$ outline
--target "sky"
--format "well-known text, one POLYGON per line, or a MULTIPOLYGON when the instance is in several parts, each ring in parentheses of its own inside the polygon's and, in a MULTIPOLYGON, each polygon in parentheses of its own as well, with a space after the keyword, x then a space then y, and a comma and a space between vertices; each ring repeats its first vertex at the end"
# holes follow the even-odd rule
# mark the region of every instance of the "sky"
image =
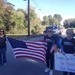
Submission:
MULTIPOLYGON (((52 15, 53 16, 55 14, 60 14, 62 16, 63 20, 70 18, 75 18, 75 8, 74 10, 75 6, 75 0, 30 0, 30 6, 34 7, 39 18, 40 17, 42 20, 43 16, 52 15)), ((25 10, 27 9, 28 0, 24 1, 25 0, 7 0, 7 2, 9 2, 15 5, 14 8, 16 9, 21 8, 25 10)))

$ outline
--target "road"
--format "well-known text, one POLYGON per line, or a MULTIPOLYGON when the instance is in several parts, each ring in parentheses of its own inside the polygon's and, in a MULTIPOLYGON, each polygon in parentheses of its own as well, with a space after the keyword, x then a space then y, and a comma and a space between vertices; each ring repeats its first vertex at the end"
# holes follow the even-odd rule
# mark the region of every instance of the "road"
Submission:
MULTIPOLYGON (((46 64, 41 61, 40 61, 33 59, 26 58, 22 59, 14 59, 13 52, 11 47, 8 42, 7 47, 7 65, 5 66, 0 66, 0 75, 49 75, 49 74, 44 72, 45 68, 46 68, 46 64)), ((62 72, 56 71, 54 71, 54 75, 62 75, 62 72)), ((39 39, 39 38, 38 37, 38 39, 39 39)), ((32 40, 33 40, 33 39, 32 38, 32 40)))

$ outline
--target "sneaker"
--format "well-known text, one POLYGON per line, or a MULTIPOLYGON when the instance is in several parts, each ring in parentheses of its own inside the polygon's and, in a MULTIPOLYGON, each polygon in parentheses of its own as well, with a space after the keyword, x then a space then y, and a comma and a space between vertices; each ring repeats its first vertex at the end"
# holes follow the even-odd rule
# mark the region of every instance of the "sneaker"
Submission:
POLYGON ((49 75, 53 75, 53 70, 50 70, 49 75))
POLYGON ((45 72, 49 72, 50 70, 51 69, 47 68, 46 67, 45 72))

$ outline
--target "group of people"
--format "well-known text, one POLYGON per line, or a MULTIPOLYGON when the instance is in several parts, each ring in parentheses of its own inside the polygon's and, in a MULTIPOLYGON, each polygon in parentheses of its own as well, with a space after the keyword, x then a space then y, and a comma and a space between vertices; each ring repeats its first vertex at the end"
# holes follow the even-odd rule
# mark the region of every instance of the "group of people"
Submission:
MULTIPOLYGON (((44 39, 47 43, 46 58, 46 66, 47 66, 45 70, 45 72, 49 72, 49 75, 53 75, 54 63, 55 59, 54 61, 54 52, 60 51, 64 56, 66 53, 75 55, 75 38, 73 38, 74 34, 74 33, 73 29, 67 29, 66 31, 66 35, 67 35, 64 39, 61 34, 62 33, 57 34, 53 34, 53 32, 52 28, 50 28, 44 31, 44 39)), ((7 62, 6 57, 6 49, 7 51, 6 42, 6 37, 5 33, 3 29, 0 29, 0 65, 6 65, 7 62)), ((68 72, 63 72, 63 75, 68 75, 68 72)), ((75 73, 71 73, 70 71, 69 75, 75 75, 75 73)))
MULTIPOLYGON (((67 54, 71 54, 75 55, 75 38, 73 38, 74 34, 74 33, 73 29, 67 29, 66 32, 66 37, 62 37, 62 34, 61 33, 57 34, 53 34, 53 32, 52 28, 50 28, 48 29, 43 32, 44 34, 44 39, 47 43, 46 57, 46 64, 47 68, 46 66, 45 72, 49 72, 49 75, 53 75, 54 63, 55 59, 54 61, 54 52, 60 51, 63 55, 67 54)), ((63 72, 63 75, 68 75, 68 72, 63 72)), ((75 73, 73 73, 69 72, 69 75, 75 75, 75 73)))

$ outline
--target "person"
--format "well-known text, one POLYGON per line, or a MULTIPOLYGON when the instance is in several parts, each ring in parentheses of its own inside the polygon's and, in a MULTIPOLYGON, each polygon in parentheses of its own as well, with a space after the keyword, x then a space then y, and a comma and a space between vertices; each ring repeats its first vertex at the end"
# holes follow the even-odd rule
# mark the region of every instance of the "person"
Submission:
POLYGON ((0 65, 6 65, 7 61, 6 60, 6 48, 7 50, 6 45, 6 37, 5 33, 3 29, 0 29, 0 65))
POLYGON ((47 66, 45 70, 45 72, 49 72, 49 75, 53 75, 53 68, 54 68, 54 49, 56 48, 56 40, 55 40, 55 37, 53 36, 53 31, 52 31, 52 28, 50 28, 47 30, 47 35, 46 35, 44 40, 47 41, 47 50, 46 50, 46 65, 47 66), (51 68, 49 69, 49 68, 51 68), (52 69, 50 70, 50 69, 52 69), (50 61, 49 61, 50 60, 50 61))
POLYGON ((63 37, 62 38, 62 33, 61 32, 57 34, 54 34, 54 35, 56 38, 55 37, 57 46, 56 52, 61 52, 61 44, 63 37))
POLYGON ((44 37, 43 39, 44 41, 47 35, 47 30, 45 30, 43 31, 43 35, 44 37))
MULTIPOLYGON (((71 54, 75 55, 75 39, 73 37, 74 33, 73 29, 67 29, 66 32, 67 36, 66 37, 62 39, 61 46, 62 54, 65 54, 63 55, 67 54, 71 54)), ((63 75, 68 75, 68 72, 63 72, 63 75)), ((69 75, 75 75, 75 73, 73 73, 69 72, 69 75)))

